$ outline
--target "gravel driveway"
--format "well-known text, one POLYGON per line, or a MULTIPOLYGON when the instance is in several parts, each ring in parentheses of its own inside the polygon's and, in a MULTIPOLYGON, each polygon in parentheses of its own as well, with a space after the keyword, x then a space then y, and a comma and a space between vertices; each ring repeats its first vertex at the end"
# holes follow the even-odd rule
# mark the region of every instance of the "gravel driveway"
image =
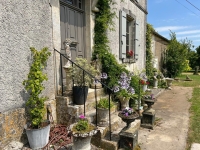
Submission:
POLYGON ((156 111, 156 120, 158 120, 153 130, 142 128, 139 131, 139 137, 138 141, 141 148, 141 150, 185 150, 186 146, 187 132, 188 132, 189 114, 190 102, 188 101, 192 96, 192 88, 188 87, 179 87, 175 86, 170 90, 166 90, 161 94, 158 96, 157 101, 153 106, 153 109, 157 110, 156 111))

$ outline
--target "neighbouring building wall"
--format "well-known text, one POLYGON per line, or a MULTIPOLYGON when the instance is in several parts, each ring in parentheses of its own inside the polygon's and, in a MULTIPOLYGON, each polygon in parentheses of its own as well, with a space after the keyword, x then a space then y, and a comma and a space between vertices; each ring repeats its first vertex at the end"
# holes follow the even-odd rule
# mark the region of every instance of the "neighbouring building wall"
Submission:
POLYGON ((54 81, 54 76, 52 36, 52 22, 51 7, 49 4, 49 0, 33 0, 29 1, 25 0, 18 1, 8 0, 0 0, 0 17, 1 15, 0 24, 0 47, 1 45, 0 54, 0 120, 0 145, 7 144, 9 140, 13 140, 20 139, 22 134, 23 128, 25 121, 25 112, 24 107, 29 95, 24 89, 24 87, 22 84, 23 80, 27 79, 27 75, 29 71, 31 63, 31 54, 30 47, 35 47, 38 51, 44 47, 49 47, 49 49, 52 54, 48 62, 45 72, 48 76, 48 81, 44 82, 45 89, 43 95, 48 96, 50 101, 55 99, 54 81))
POLYGON ((137 55, 138 53, 137 59, 135 63, 125 63, 130 71, 143 71, 141 70, 145 69, 146 51, 146 14, 147 16, 146 7, 146 0, 144 1, 139 1, 139 3, 138 3, 134 0, 125 0, 122 2, 119 0, 117 0, 115 5, 112 6, 114 12, 115 9, 115 11, 117 16, 118 17, 114 18, 115 28, 114 26, 115 31, 109 31, 108 34, 110 41, 110 47, 112 51, 112 52, 116 57, 121 64, 122 62, 122 61, 119 57, 120 42, 119 38, 120 28, 120 20, 119 11, 123 10, 127 12, 128 13, 133 14, 134 18, 138 25, 137 29, 138 31, 138 40, 135 46, 137 47, 137 55), (143 8, 146 11, 142 11, 139 7, 143 8), (138 5, 135 4, 137 3, 138 5))
POLYGON ((162 69, 162 57, 167 48, 168 43, 169 45, 169 40, 164 37, 163 37, 157 33, 153 33, 152 36, 152 46, 153 60, 154 58, 153 62, 154 68, 158 69, 158 70, 162 71, 163 67, 162 69))

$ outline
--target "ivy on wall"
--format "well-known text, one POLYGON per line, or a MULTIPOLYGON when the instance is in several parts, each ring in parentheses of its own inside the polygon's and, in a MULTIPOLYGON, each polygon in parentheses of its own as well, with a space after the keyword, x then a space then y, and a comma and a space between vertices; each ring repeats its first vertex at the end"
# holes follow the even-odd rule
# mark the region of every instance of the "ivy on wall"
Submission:
POLYGON ((99 7, 99 12, 97 13, 96 14, 94 33, 95 34, 94 39, 94 48, 93 55, 92 59, 94 60, 98 57, 101 61, 102 67, 102 72, 106 72, 108 75, 107 83, 106 83, 109 87, 113 87, 117 82, 119 76, 123 71, 128 72, 125 68, 125 65, 121 64, 119 64, 114 55, 111 53, 109 45, 109 40, 107 36, 107 31, 110 30, 114 30, 114 23, 112 19, 116 17, 116 13, 112 10, 111 12, 111 8, 110 6, 115 4, 116 3, 111 0, 99 0, 97 4, 98 9, 99 7))
POLYGON ((146 37, 146 72, 147 76, 153 76, 153 72, 154 70, 152 61, 153 55, 151 50, 152 34, 152 33, 154 30, 152 26, 153 25, 147 24, 146 37))

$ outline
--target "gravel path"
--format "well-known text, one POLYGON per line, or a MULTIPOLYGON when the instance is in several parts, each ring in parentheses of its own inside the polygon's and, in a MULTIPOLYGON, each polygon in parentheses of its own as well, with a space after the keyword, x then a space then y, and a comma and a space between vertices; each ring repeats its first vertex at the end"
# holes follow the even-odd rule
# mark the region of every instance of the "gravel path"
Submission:
POLYGON ((185 150, 188 129, 189 117, 189 112, 190 102, 187 101, 192 97, 192 88, 188 87, 178 87, 174 86, 171 90, 165 90, 162 94, 158 96, 157 101, 153 106, 153 109, 157 110, 156 111, 156 119, 158 120, 156 125, 153 130, 142 128, 139 131, 139 137, 138 141, 141 148, 141 150, 185 150))

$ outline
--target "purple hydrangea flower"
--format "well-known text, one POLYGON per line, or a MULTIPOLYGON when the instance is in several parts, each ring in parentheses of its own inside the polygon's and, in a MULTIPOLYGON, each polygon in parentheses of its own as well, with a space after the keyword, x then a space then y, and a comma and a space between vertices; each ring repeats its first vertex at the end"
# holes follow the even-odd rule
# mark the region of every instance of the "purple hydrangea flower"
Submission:
POLYGON ((114 85, 113 90, 115 93, 119 91, 119 86, 115 86, 114 85))
POLYGON ((103 79, 107 79, 107 73, 103 72, 101 75, 102 80, 103 79))
POLYGON ((131 94, 135 94, 135 90, 131 87, 130 86, 128 90, 131 94))

